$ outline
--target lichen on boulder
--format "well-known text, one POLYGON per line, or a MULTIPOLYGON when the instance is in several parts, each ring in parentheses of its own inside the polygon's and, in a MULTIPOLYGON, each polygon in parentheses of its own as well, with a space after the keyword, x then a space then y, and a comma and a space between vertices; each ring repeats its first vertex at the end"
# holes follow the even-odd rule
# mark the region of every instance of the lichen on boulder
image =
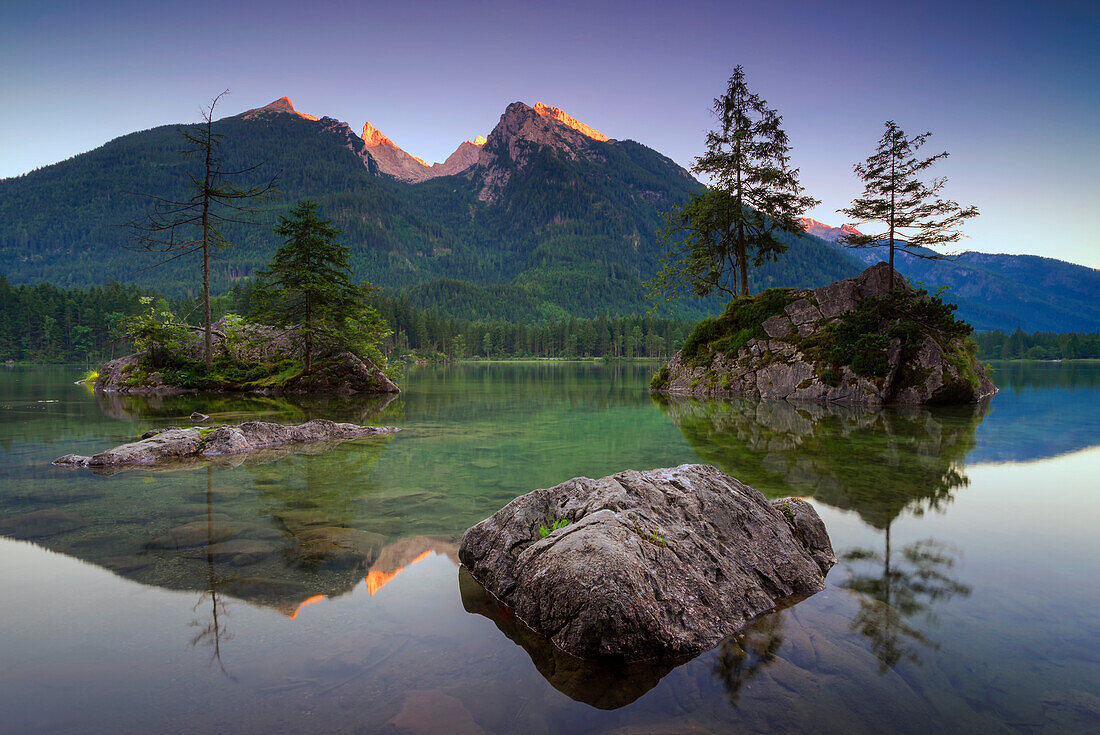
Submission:
POLYGON ((510 609, 519 620, 569 654, 582 658, 610 656, 633 660, 695 655, 735 632, 754 616, 776 606, 779 601, 823 590, 825 574, 836 561, 826 529, 810 504, 796 497, 770 502, 760 493, 709 465, 687 465, 644 472, 630 470, 597 480, 581 477, 521 496, 464 533, 458 555, 474 579, 510 609))
POLYGON ((652 390, 668 394, 734 396, 872 404, 976 403, 996 393, 996 388, 976 359, 970 325, 953 318, 954 306, 911 286, 895 271, 890 289, 890 266, 880 262, 853 279, 846 279, 818 289, 770 289, 757 296, 733 299, 720 317, 701 322, 670 361, 653 377, 652 390))

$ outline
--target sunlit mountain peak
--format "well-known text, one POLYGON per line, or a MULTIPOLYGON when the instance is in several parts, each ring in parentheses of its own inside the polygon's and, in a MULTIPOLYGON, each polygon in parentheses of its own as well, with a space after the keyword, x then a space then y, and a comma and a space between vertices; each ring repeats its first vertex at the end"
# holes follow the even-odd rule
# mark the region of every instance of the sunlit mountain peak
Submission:
POLYGON ((611 139, 599 131, 577 120, 561 109, 547 105, 541 102, 537 102, 534 108, 535 112, 544 116, 550 117, 567 126, 597 141, 606 142, 611 139))

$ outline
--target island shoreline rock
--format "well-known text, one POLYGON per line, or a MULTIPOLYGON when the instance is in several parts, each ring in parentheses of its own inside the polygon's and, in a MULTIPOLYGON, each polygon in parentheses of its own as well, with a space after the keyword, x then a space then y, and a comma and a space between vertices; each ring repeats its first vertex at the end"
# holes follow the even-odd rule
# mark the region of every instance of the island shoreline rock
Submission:
MULTIPOLYGON (((816 289, 784 289, 777 310, 758 324, 743 328, 754 336, 738 339, 739 334, 723 335, 689 356, 687 342, 658 373, 651 390, 657 393, 688 396, 740 397, 876 405, 915 405, 979 403, 997 393, 996 387, 960 337, 941 334, 936 329, 912 320, 883 329, 875 346, 856 345, 851 352, 866 362, 877 353, 881 363, 878 374, 849 365, 835 365, 828 359, 835 328, 858 313, 862 302, 880 302, 892 294, 906 299, 912 310, 932 306, 931 298, 908 285, 900 274, 894 271, 894 289, 890 288, 890 266, 880 263, 867 269, 856 278, 847 279, 816 289)), ((722 316, 710 322, 719 330, 723 320, 738 318, 733 301, 722 316)))
MULTIPOLYGON (((345 351, 320 349, 315 357, 312 371, 291 377, 278 385, 227 385, 211 388, 195 388, 172 384, 165 375, 171 370, 150 365, 146 353, 138 352, 108 361, 100 369, 94 385, 95 392, 154 395, 173 395, 204 392, 239 393, 266 395, 338 394, 371 393, 399 393, 400 389, 380 368, 367 358, 345 351)), ((244 364, 271 365, 287 359, 302 359, 301 339, 295 328, 281 329, 267 325, 230 323, 224 318, 213 325, 212 343, 215 353, 244 364)), ((203 354, 202 341, 196 336, 183 350, 182 358, 199 361, 203 354)))

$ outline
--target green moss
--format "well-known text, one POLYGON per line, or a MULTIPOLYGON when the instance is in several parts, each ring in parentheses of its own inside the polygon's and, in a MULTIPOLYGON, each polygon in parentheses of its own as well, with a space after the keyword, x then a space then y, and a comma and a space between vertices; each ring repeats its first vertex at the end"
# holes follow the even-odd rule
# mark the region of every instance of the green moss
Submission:
POLYGON ((689 383, 689 388, 693 389, 697 387, 701 382, 701 378, 697 378, 693 380, 689 383))
POLYGON ((661 548, 667 548, 668 544, 667 535, 658 533, 656 530, 643 530, 635 525, 635 532, 641 539, 645 541, 661 548))
POLYGON ((668 365, 666 363, 655 373, 650 382, 650 387, 655 390, 660 390, 666 387, 669 383, 670 373, 668 365))
POLYGON ((751 339, 768 339, 762 325, 768 318, 782 314, 787 305, 796 300, 791 289, 772 288, 756 296, 740 297, 731 300, 719 317, 704 319, 695 328, 682 347, 681 358, 685 364, 704 367, 710 365, 715 354, 736 354, 751 339))

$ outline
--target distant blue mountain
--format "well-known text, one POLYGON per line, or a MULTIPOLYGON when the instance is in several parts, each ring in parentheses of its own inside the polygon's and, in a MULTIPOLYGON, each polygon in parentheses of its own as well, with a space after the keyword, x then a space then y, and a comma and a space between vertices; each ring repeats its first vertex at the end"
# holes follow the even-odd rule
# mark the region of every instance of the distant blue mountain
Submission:
MULTIPOLYGON (((1050 258, 1028 255, 991 254, 970 252, 948 258, 931 260, 895 251, 895 267, 912 282, 934 292, 945 285, 949 289, 943 296, 945 300, 958 305, 958 315, 973 325, 977 331, 999 330, 1010 332, 1019 327, 1025 331, 1076 332, 1100 332, 1100 270, 1050 258)), ((856 249, 846 248, 835 242, 844 232, 812 220, 806 220, 808 231, 866 265, 889 259, 887 246, 856 249)))

